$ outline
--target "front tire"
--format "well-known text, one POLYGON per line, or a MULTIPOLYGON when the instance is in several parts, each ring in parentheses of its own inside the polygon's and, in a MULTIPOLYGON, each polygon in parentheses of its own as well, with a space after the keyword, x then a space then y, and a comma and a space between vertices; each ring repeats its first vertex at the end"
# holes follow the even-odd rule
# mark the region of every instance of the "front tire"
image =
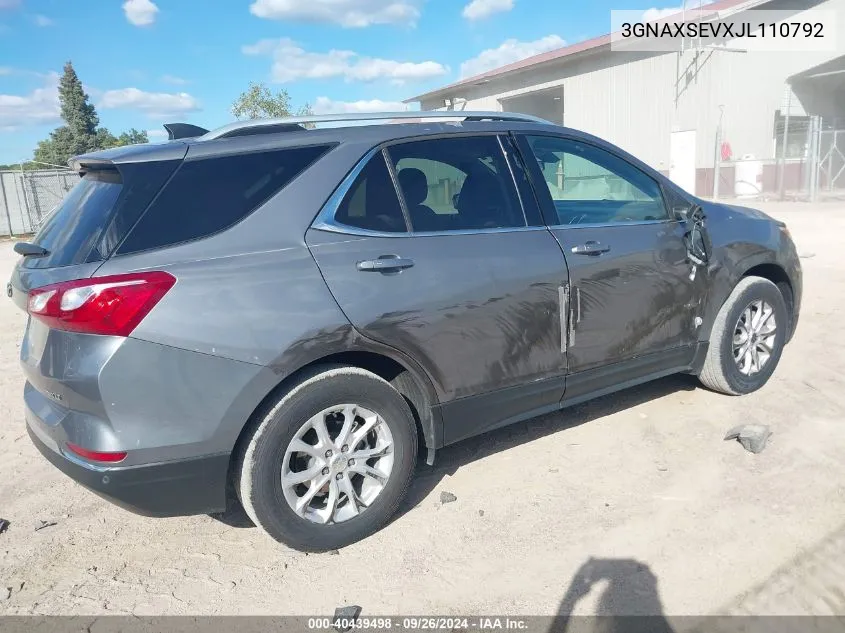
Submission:
POLYGON ((254 522, 276 540, 303 551, 322 551, 343 547, 366 537, 381 528, 396 511, 406 492, 414 471, 417 454, 417 434, 413 415, 405 399, 388 383, 375 374, 357 367, 336 365, 317 368, 257 415, 256 426, 240 453, 235 469, 236 489, 246 512, 254 522))
POLYGON ((709 389, 729 395, 743 395, 761 388, 772 375, 780 359, 790 326, 785 300, 777 286, 770 281, 760 277, 751 276, 741 279, 717 314, 711 333, 707 355, 698 379, 709 389))

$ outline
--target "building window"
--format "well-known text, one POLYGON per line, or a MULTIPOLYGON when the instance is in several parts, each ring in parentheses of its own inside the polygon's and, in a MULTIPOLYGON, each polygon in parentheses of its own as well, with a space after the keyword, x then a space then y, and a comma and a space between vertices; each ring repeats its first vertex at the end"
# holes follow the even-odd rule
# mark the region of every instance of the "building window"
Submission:
POLYGON ((808 150, 808 143, 811 117, 790 115, 786 125, 786 116, 778 109, 775 113, 774 129, 775 145, 775 157, 792 159, 805 158, 808 150), (786 147, 786 153, 784 154, 784 128, 787 132, 786 147))

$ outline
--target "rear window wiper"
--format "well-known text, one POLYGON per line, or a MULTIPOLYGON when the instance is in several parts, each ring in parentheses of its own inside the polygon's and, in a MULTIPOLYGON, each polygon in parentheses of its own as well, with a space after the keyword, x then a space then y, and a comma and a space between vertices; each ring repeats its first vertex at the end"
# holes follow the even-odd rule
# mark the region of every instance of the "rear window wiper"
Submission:
POLYGON ((38 257, 42 257, 48 255, 49 251, 41 246, 33 243, 23 242, 17 242, 14 247, 15 252, 25 257, 29 256, 38 257))

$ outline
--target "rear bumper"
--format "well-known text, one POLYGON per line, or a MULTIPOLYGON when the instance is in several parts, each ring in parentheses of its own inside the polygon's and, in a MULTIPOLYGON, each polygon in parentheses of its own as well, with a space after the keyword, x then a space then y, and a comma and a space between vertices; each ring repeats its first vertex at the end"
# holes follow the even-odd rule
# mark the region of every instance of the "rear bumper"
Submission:
POLYGON ((77 482, 109 501, 136 514, 161 517, 221 512, 225 510, 229 454, 224 454, 120 468, 95 466, 69 457, 50 446, 27 423, 27 430, 35 446, 54 466, 77 482))

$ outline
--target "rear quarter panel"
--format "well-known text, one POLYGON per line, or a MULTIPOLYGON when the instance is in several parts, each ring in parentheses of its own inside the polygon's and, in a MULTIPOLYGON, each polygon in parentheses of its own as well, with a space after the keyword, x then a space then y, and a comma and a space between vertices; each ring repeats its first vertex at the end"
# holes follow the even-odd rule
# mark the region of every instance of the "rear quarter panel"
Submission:
MULTIPOLYGON (((326 155, 281 192, 235 226, 207 238, 162 249, 114 257, 97 270, 97 276, 151 269, 167 271, 177 277, 177 283, 135 330, 129 339, 154 344, 174 353, 158 354, 148 347, 137 357, 137 371, 154 372, 133 385, 128 373, 132 360, 124 354, 120 369, 107 378, 126 404, 122 416, 133 416, 145 412, 165 417, 171 424, 180 424, 180 411, 191 423, 190 437, 182 436, 170 438, 181 442, 198 441, 205 447, 196 454, 231 450, 243 426, 260 402, 283 380, 307 364, 331 354, 355 350, 374 350, 397 356, 396 350, 383 350, 358 335, 336 303, 304 241, 305 232, 332 191, 326 183, 338 183, 371 146, 364 143, 342 145, 326 155), (213 406, 204 408, 204 423, 188 410, 196 401, 213 402, 213 406), (143 397, 126 390, 143 385, 143 397), (144 404, 144 397, 161 404, 144 404)), ((160 432, 167 437, 174 434, 163 426, 160 432)))

